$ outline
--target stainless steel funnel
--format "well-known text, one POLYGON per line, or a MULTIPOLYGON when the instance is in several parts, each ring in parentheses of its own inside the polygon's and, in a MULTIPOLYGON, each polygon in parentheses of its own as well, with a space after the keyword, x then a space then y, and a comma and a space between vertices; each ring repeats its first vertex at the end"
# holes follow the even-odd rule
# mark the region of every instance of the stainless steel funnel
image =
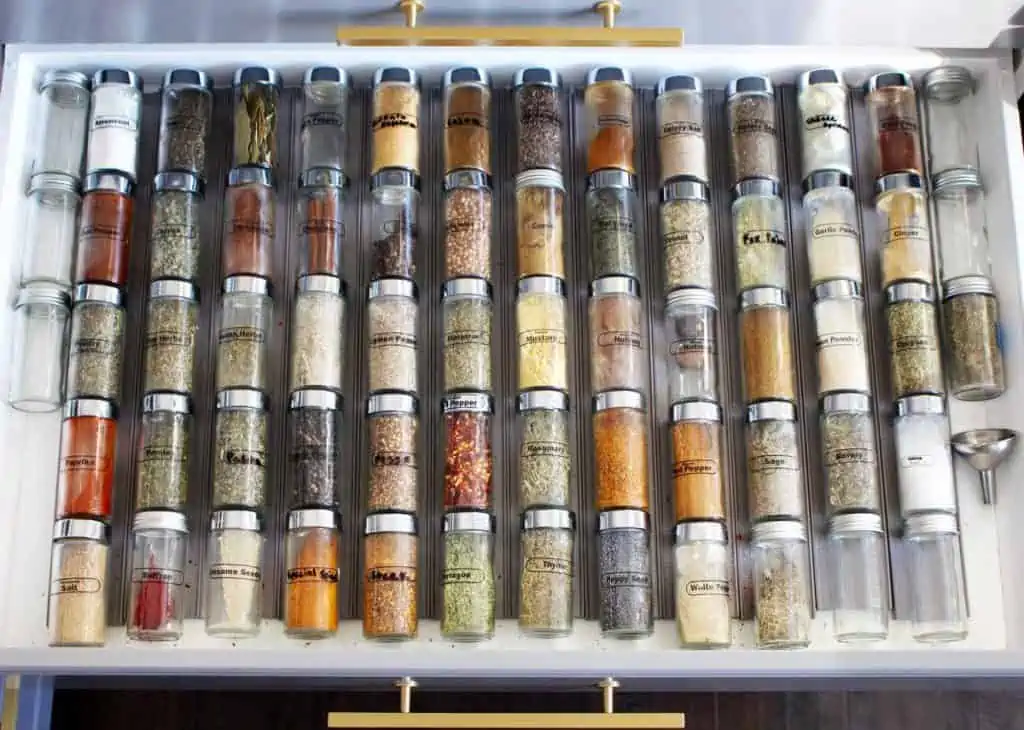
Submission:
POLYGON ((1010 429, 996 428, 998 429, 978 429, 955 434, 952 438, 952 449, 979 472, 982 491, 982 497, 985 504, 994 504, 996 497, 996 487, 995 470, 1014 449, 1018 433, 1010 429))

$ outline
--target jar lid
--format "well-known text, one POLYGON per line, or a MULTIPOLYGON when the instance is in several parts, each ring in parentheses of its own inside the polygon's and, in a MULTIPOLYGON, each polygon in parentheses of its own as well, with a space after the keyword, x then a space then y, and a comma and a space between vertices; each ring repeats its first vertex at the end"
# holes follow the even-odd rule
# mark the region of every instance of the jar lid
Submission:
POLYGON ((829 68, 819 68, 803 72, 799 75, 797 84, 799 90, 803 90, 812 85, 825 84, 835 84, 844 85, 842 74, 837 70, 829 68))
POLYGON ((686 305, 705 306, 713 309, 717 311, 717 298, 713 291, 705 289, 693 287, 685 287, 676 289, 668 293, 666 297, 666 310, 679 306, 686 305))
POLYGON ((789 293, 784 289, 776 287, 756 287, 745 290, 740 294, 740 307, 741 311, 762 306, 770 306, 789 307, 789 293))
POLYGON ((772 520, 753 524, 751 528, 751 542, 755 543, 764 541, 785 540, 794 540, 802 542, 806 542, 808 538, 806 526, 802 522, 795 520, 772 520))
POLYGON ((100 284, 79 284, 75 286, 73 300, 75 304, 83 302, 96 302, 120 306, 122 302, 122 292, 118 287, 110 285, 100 284))
POLYGON ((194 284, 188 281, 172 279, 162 279, 154 281, 150 284, 149 296, 151 300, 156 299, 168 298, 183 299, 193 301, 197 301, 197 290, 194 284))
POLYGON ((267 67, 251 66, 237 69, 233 78, 233 85, 236 87, 246 84, 252 84, 271 85, 281 88, 281 75, 275 70, 267 67))
POLYGON ((244 509, 215 510, 211 515, 210 530, 216 531, 232 529, 256 532, 261 532, 261 523, 257 511, 244 509))
POLYGON ((660 203, 683 200, 694 200, 704 202, 709 202, 710 198, 709 186, 703 181, 689 177, 682 177, 671 180, 660 189, 660 203))
POLYGON ((368 535, 384 533, 393 533, 417 535, 417 521, 415 515, 405 512, 393 512, 380 512, 367 515, 364 524, 364 534, 368 535))
POLYGON ((885 289, 886 298, 887 304, 892 304, 910 301, 916 301, 932 303, 935 297, 934 290, 931 285, 921 282, 905 281, 892 284, 885 289))
POLYGON ((529 187, 537 186, 542 187, 552 187, 564 192, 565 188, 563 177, 561 173, 551 170, 538 169, 522 172, 515 177, 515 187, 517 191, 529 187))
POLYGON ((118 172, 107 171, 89 174, 85 178, 83 189, 84 194, 95 191, 108 191, 128 196, 132 195, 135 187, 132 179, 128 176, 118 172))
POLYGON ((445 175, 444 182, 444 191, 450 191, 457 188, 485 188, 489 190, 491 187, 491 180, 490 176, 481 170, 469 169, 459 169, 445 175))
POLYGON ((569 398, 565 392, 554 389, 536 389, 520 392, 517 397, 517 412, 523 412, 539 410, 569 411, 569 398))
POLYGON ((298 183, 300 188, 311 188, 322 187, 345 188, 349 182, 344 172, 331 168, 321 168, 311 168, 303 171, 300 176, 298 183))
POLYGON ((339 296, 345 297, 347 293, 345 282, 341 278, 331 275, 316 274, 300 276, 296 282, 296 290, 303 293, 314 292, 333 294, 339 296))
POLYGON ((494 399, 490 394, 481 392, 461 392, 446 395, 442 397, 442 412, 446 414, 457 412, 494 413, 494 399))
POLYGON ((811 191, 825 188, 838 187, 853 189, 853 179, 851 175, 837 170, 816 170, 809 174, 802 182, 803 193, 806 194, 811 191))
POLYGON ((479 67, 465 66, 463 67, 455 67, 446 71, 443 77, 443 86, 448 87, 453 85, 466 84, 475 84, 479 85, 490 86, 490 78, 488 72, 484 69, 479 67))
POLYGON ((377 279, 371 282, 368 288, 368 298, 372 300, 379 297, 390 296, 396 296, 417 299, 418 295, 416 284, 411 279, 393 277, 377 279))
POLYGON ((748 405, 746 411, 746 419, 749 424, 767 420, 796 421, 796 409, 794 404, 788 401, 775 400, 771 401, 764 401, 748 405))
POLYGON ((906 87, 913 88, 913 82, 911 77, 908 73, 894 71, 880 73, 872 76, 868 79, 865 85, 865 91, 869 94, 878 89, 890 87, 906 87))
POLYGON ((154 189, 156 192, 171 191, 177 191, 204 196, 204 185, 201 179, 197 175, 186 172, 174 172, 163 172, 156 175, 154 179, 154 189))
POLYGON ((600 512, 598 516, 598 532, 623 529, 638 529, 647 530, 649 526, 649 516, 644 510, 636 509, 614 509, 600 512))
POLYGON ((242 293, 250 293, 254 294, 267 295, 269 291, 269 282, 263 277, 244 275, 226 277, 223 284, 223 290, 225 294, 242 293))
POLYGON ((107 84, 117 84, 130 86, 140 91, 142 90, 142 81, 136 72, 124 69, 103 69, 96 72, 93 76, 92 83, 93 89, 99 86, 107 84))
POLYGON ((824 413, 845 412, 870 413, 872 409, 870 396, 862 393, 845 392, 825 394, 822 403, 822 409, 824 413))
POLYGON ((418 85, 419 81, 418 76, 415 70, 403 67, 381 67, 374 72, 373 79, 373 86, 376 87, 386 83, 402 83, 414 85, 418 85))
POLYGON ((249 165, 234 168, 229 171, 227 184, 230 187, 249 185, 259 185, 265 187, 273 187, 273 174, 271 169, 265 167, 254 165, 249 165))
POLYGON ((975 80, 969 69, 959 66, 940 66, 926 73, 923 79, 923 86, 928 98, 934 100, 948 102, 958 101, 971 94, 975 88, 975 80))
POLYGON ((587 179, 587 190, 610 188, 616 188, 636 190, 636 180, 635 176, 625 171, 617 169, 601 169, 591 174, 587 179))
POLYGON ((556 88, 560 88, 560 78, 558 72, 554 68, 536 67, 531 67, 518 70, 515 74, 513 84, 516 89, 527 85, 538 85, 556 88))
POLYGON ((589 85, 602 82, 619 82, 628 86, 632 86, 632 76, 629 71, 620 67, 609 66, 593 68, 589 71, 586 77, 586 84, 589 85))
POLYGON ((462 277, 447 280, 442 286, 442 298, 464 295, 492 298, 492 286, 486 279, 479 277, 462 277))
POLYGON ((149 511, 137 512, 134 517, 132 526, 133 530, 162 529, 182 533, 188 533, 186 517, 183 513, 166 510, 153 510, 149 511))
POLYGON ((622 294, 639 298, 640 294, 639 282, 634 278, 630 276, 613 275, 601 277, 592 281, 589 288, 590 297, 614 294, 622 294))
POLYGON ((919 174, 912 172, 898 172, 879 177, 875 182, 875 191, 876 197, 880 196, 886 193, 902 190, 923 190, 922 178, 919 174))
POLYGON ((142 408, 144 413, 167 412, 177 413, 186 415, 191 413, 191 407, 189 397, 183 394, 163 393, 151 393, 144 396, 142 408))
POLYGON ((110 537, 110 527, 102 521, 97 520, 77 518, 69 518, 67 519, 59 519, 54 522, 53 533, 53 540, 72 539, 85 539, 104 542, 108 542, 110 537))
POLYGON ((882 519, 880 515, 871 513, 848 513, 834 516, 829 523, 829 537, 835 537, 838 533, 861 532, 883 534, 883 529, 882 519))
POLYGON ((188 87, 201 89, 212 92, 213 84, 211 77, 205 71, 188 68, 175 68, 166 72, 163 82, 163 88, 181 88, 188 87))
POLYGON ((661 78, 657 83, 656 88, 656 96, 660 96, 668 92, 679 91, 693 91, 698 93, 702 92, 703 88, 700 78, 692 75, 684 74, 676 74, 661 78))
POLYGON ((774 197, 779 197, 781 188, 777 180, 766 178, 751 178, 739 181, 732 189, 732 196, 733 200, 747 196, 774 197))
POLYGON ((334 510, 320 508, 295 509, 288 513, 287 529, 291 530, 307 528, 324 528, 337 529, 339 525, 338 514, 334 510))
POLYGON ((676 423, 694 421, 702 421, 720 423, 722 419, 721 407, 716 403, 708 401, 699 401, 692 400, 674 403, 671 408, 671 422, 676 423))
POLYGON ((346 86, 348 85, 348 74, 344 69, 336 66, 314 66, 307 69, 304 74, 303 80, 303 84, 307 86, 314 83, 334 83, 346 86))
POLYGON ((769 78, 765 76, 744 76, 729 81, 726 90, 727 97, 732 97, 741 94, 749 94, 754 93, 768 95, 774 95, 773 84, 769 78))
POLYGON ((675 546, 687 543, 699 541, 726 544, 728 540, 726 527, 723 523, 715 521, 687 521, 676 524, 674 531, 675 546))
POLYGON ((443 515, 442 528, 443 533, 476 532, 494 533, 496 529, 496 522, 494 516, 484 510, 466 510, 468 511, 451 512, 443 515))
POLYGON ((987 276, 967 276, 957 277, 943 282, 944 292, 944 298, 947 299, 962 295, 970 294, 995 296, 994 284, 987 276))
POLYGON ((904 523, 904 538, 915 537, 926 535, 943 534, 958 534, 958 529, 956 515, 947 513, 926 513, 908 516, 904 523))
POLYGON ((522 530, 547 529, 561 529, 574 530, 576 526, 576 518, 574 513, 566 508, 538 507, 526 509, 522 514, 522 530))
POLYGON ((395 392, 384 392, 368 396, 366 410, 368 416, 393 413, 414 415, 418 414, 418 399, 411 394, 395 392))
POLYGON ((39 90, 41 91, 52 85, 61 84, 73 85, 88 90, 90 87, 90 80, 86 74, 75 71, 57 69, 48 71, 43 75, 39 90))
POLYGON ((107 400, 92 398, 69 399, 64 405, 62 415, 63 419, 80 417, 89 417, 107 419, 112 419, 116 417, 116 406, 111 402, 107 400))
POLYGON ((78 194, 78 184, 75 178, 69 175, 57 173, 50 173, 44 172, 32 176, 30 180, 28 192, 30 194, 40 191, 74 193, 78 194))
POLYGON ((611 409, 624 408, 643 410, 645 407, 645 402, 643 394, 637 391, 629 390, 609 390, 594 395, 592 405, 594 412, 600 412, 611 409))
POLYGON ((951 197, 967 190, 975 191, 982 188, 982 183, 978 171, 971 168, 954 168, 938 173, 932 177, 932 189, 934 194, 939 197, 951 197))
POLYGON ((863 294, 861 284, 857 281, 841 279, 834 279, 825 281, 815 285, 812 292, 814 300, 818 301, 832 299, 863 299, 863 294))
POLYGON ((222 390, 216 394, 216 410, 245 409, 266 410, 268 399, 266 395, 260 391, 245 388, 222 390))
POLYGON ((517 283, 517 294, 540 293, 555 294, 566 297, 566 290, 564 280, 558 277, 537 275, 520 278, 517 283))
POLYGON ((341 395, 333 391, 317 388, 305 388, 294 391, 291 395, 289 405, 290 410, 302 409, 337 410, 342 410, 343 403, 341 395))
POLYGON ((402 187, 420 190, 420 180, 418 175, 412 171, 400 168, 384 168, 371 176, 371 189, 375 191, 380 188, 393 187, 402 187))
POLYGON ((915 415, 945 415, 944 397, 938 395, 922 394, 907 396, 896 399, 896 416, 901 417, 915 415))
POLYGON ((68 293, 63 287, 54 284, 35 283, 24 286, 19 290, 15 308, 27 305, 38 304, 44 304, 66 308, 69 306, 70 300, 68 293))

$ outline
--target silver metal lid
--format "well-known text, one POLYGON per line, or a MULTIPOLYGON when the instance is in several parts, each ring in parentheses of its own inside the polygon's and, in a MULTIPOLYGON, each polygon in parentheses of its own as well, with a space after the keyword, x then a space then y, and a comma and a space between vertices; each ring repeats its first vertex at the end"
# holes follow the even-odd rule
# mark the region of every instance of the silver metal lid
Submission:
POLYGON ((704 202, 710 202, 710 193, 708 184, 694 178, 677 178, 665 184, 660 190, 660 203, 683 200, 694 200, 704 202))
POLYGON ((649 516, 644 510, 636 509, 614 509, 600 512, 598 516, 598 532, 623 529, 638 529, 647 530, 649 526, 649 516))
POLYGON ((802 542, 807 542, 807 528, 802 522, 794 520, 773 520, 754 524, 751 528, 751 543, 779 540, 794 540, 802 542))
POLYGON ((40 92, 51 85, 64 84, 78 86, 84 89, 89 90, 91 86, 90 80, 86 74, 75 71, 57 69, 48 71, 43 76, 39 88, 40 92))
POLYGON ((910 538, 933 534, 955 534, 959 533, 956 515, 947 513, 925 513, 908 516, 904 523, 904 538, 910 538))
POLYGON ((693 91, 699 93, 703 92, 703 86, 700 78, 691 75, 683 74, 676 74, 660 78, 656 85, 656 96, 660 96, 668 92, 677 91, 693 91))
POLYGON ((523 530, 544 529, 559 529, 574 530, 576 526, 575 514, 571 510, 564 508, 537 507, 528 509, 523 512, 521 521, 523 530))
POLYGON ((323 528, 338 529, 339 521, 337 513, 329 509, 308 508, 293 510, 288 514, 287 525, 288 530, 308 528, 323 528))
POLYGON ((834 538, 838 533, 861 532, 883 534, 882 518, 879 514, 865 513, 850 513, 833 516, 829 523, 829 536, 834 538))
POLYGON ((255 532, 260 532, 261 524, 257 511, 242 509, 215 510, 211 515, 210 530, 217 531, 231 529, 255 532))
POLYGON ((834 279, 836 280, 828 280, 814 286, 812 294, 815 301, 819 301, 829 299, 863 299, 862 287, 860 283, 852 280, 834 279))
POLYGON ((552 187, 564 192, 565 188, 563 176, 558 172, 551 170, 538 169, 536 170, 529 170, 518 174, 515 178, 515 187, 517 191, 529 187, 552 187))
POLYGON ((472 510, 468 511, 453 512, 445 514, 442 523, 442 531, 446 533, 469 532, 479 532, 494 533, 496 529, 496 522, 494 516, 485 511, 472 510))
POLYGON ((552 68, 538 67, 528 67, 515 72, 513 84, 515 88, 517 88, 528 85, 538 85, 556 88, 560 88, 560 79, 558 71, 552 68))
POLYGON ((375 190, 386 187, 398 187, 411 188, 416 190, 420 190, 420 179, 417 174, 409 170, 401 168, 385 168, 372 175, 371 180, 371 189, 375 190))
POLYGON ((448 87, 453 85, 466 84, 474 84, 486 86, 490 86, 490 77, 487 71, 483 68, 468 66, 450 68, 446 71, 443 77, 443 86, 448 87))
POLYGON ((342 399, 341 395, 333 391, 315 388, 307 388, 294 391, 291 395, 288 408, 292 410, 299 409, 340 410, 342 406, 342 399))
POLYGON ((619 276, 618 275, 601 277, 592 281, 589 288, 590 297, 614 294, 626 295, 638 298, 640 297, 640 289, 639 282, 634 278, 630 276, 619 276))
POLYGON ((975 169, 969 168, 954 168, 938 173, 932 177, 932 190, 934 195, 940 198, 953 197, 966 192, 975 192, 983 188, 979 172, 975 169))
POLYGON ((380 512, 367 515, 364 524, 364 535, 370 535, 384 533, 393 533, 417 535, 417 521, 415 515, 404 512, 380 512))
POLYGON ((122 292, 118 287, 104 284, 77 284, 74 289, 73 300, 75 304, 86 302, 95 302, 108 304, 118 306, 122 305, 122 292))
POLYGON ((152 393, 144 396, 142 405, 144 413, 165 412, 172 412, 186 415, 191 413, 191 406, 189 397, 182 394, 160 393, 152 393))
POLYGON ((202 181, 197 175, 186 172, 161 172, 154 177, 154 189, 156 192, 173 191, 177 191, 204 196, 204 185, 202 181))
POLYGON ((674 529, 674 540, 676 545, 699 541, 724 544, 728 542, 726 526, 722 522, 712 521, 697 521, 693 522, 678 522, 674 529))
POLYGON ((732 197, 734 200, 738 198, 748 196, 771 197, 779 197, 781 189, 780 183, 774 179, 762 178, 751 178, 739 181, 732 189, 732 197))
POLYGON ((517 283, 517 294, 540 293, 555 294, 565 297, 566 293, 565 283, 563 279, 556 277, 537 275, 520 278, 517 283))
POLYGON ((414 69, 402 67, 381 67, 374 72, 373 79, 373 86, 376 87, 386 83, 404 83, 418 86, 419 82, 419 77, 414 69))
POLYGON ((15 309, 26 305, 43 304, 68 308, 70 304, 70 298, 66 289, 57 285, 40 283, 27 284, 19 290, 16 302, 15 309))
POLYGON ((303 171, 299 178, 299 184, 300 188, 315 188, 322 187, 345 188, 349 182, 344 172, 331 168, 321 168, 311 168, 303 171))
POLYGON ((447 280, 442 286, 442 298, 464 295, 492 298, 492 286, 487 280, 479 277, 461 277, 447 280))
POLYGON ((332 294, 339 296, 347 296, 346 287, 344 281, 338 277, 330 275, 315 274, 297 277, 296 286, 296 290, 303 293, 312 292, 316 292, 332 294))
POLYGON ((303 84, 307 86, 314 83, 334 83, 347 86, 349 81, 347 72, 342 68, 334 66, 314 66, 307 69, 304 74, 303 80, 303 84))
POLYGON ((808 86, 822 84, 835 84, 844 85, 842 74, 838 70, 827 68, 818 68, 801 73, 798 78, 797 85, 800 90, 806 89, 808 86))
POLYGON ((163 88, 194 88, 204 90, 208 92, 212 91, 213 87, 213 82, 209 75, 204 71, 196 69, 186 68, 176 68, 166 72, 163 81, 163 88))
POLYGON ((802 182, 802 187, 804 194, 814 190, 835 187, 843 187, 853 190, 853 179, 851 175, 837 170, 816 170, 809 174, 802 182))
POLYGON ((281 88, 281 75, 275 70, 267 67, 251 66, 237 69, 234 74, 233 81, 233 85, 237 87, 244 84, 255 84, 272 85, 281 88))
POLYGON ((182 280, 166 279, 162 279, 151 282, 150 286, 149 295, 150 299, 173 298, 193 301, 197 301, 197 289, 191 282, 182 280))
POLYGON ((918 282, 905 281, 896 283, 891 285, 885 289, 886 299, 887 304, 892 304, 909 301, 934 302, 935 297, 934 288, 929 284, 918 282))
POLYGON ((671 407, 670 417, 672 423, 695 421, 703 421, 720 423, 722 419, 721 407, 717 403, 706 401, 697 401, 692 400, 674 403, 671 407))
POLYGON ((484 188, 489 190, 491 187, 491 180, 490 176, 481 170, 469 169, 461 169, 446 174, 444 180, 444 187, 445 191, 450 191, 457 188, 484 188))
POLYGON ((746 419, 748 423, 753 423, 767 420, 796 421, 796 410, 795 406, 792 402, 776 400, 777 401, 765 401, 748 405, 746 411, 746 419))
POLYGON ((592 408, 594 412, 600 412, 606 410, 620 408, 627 408, 641 410, 645 409, 645 400, 643 394, 637 391, 629 390, 609 390, 596 394, 593 398, 592 408))
POLYGON ((591 174, 587 179, 586 190, 610 188, 619 188, 632 190, 636 190, 636 180, 635 176, 625 171, 616 169, 602 169, 591 174))
POLYGON ((940 66, 926 73, 923 79, 923 86, 927 97, 934 100, 947 102, 960 100, 974 92, 975 86, 975 80, 969 69, 959 66, 940 66))
POLYGON ((182 533, 188 533, 186 517, 183 513, 165 510, 155 510, 136 513, 133 520, 132 529, 137 530, 162 529, 182 533))
POLYGON ((267 295, 269 291, 269 283, 266 279, 256 276, 239 275, 228 277, 224 280, 223 286, 223 290, 225 294, 242 293, 250 293, 254 294, 267 295))
POLYGON ((569 411, 569 399, 567 394, 562 391, 553 389, 538 389, 519 392, 517 399, 517 412, 540 410, 546 410, 569 411))
POLYGON ((249 165, 234 168, 229 171, 227 184, 231 187, 250 185, 259 185, 265 187, 273 187, 273 174, 271 169, 261 166, 249 165))
POLYGON ((379 393, 368 397, 366 411, 368 416, 384 414, 403 414, 414 415, 418 414, 418 399, 411 394, 394 392, 396 393, 379 393))
POLYGON ((899 172, 886 175, 876 179, 875 184, 875 191, 876 197, 884 194, 890 192, 909 189, 914 190, 923 190, 922 178, 919 174, 912 172, 899 172))
POLYGON ((774 95, 774 90, 773 85, 770 79, 764 76, 746 76, 730 80, 727 85, 726 93, 728 98, 741 94, 746 94, 755 93, 769 95, 774 95))
POLYGON ((89 398, 69 399, 63 406, 62 418, 66 419, 80 417, 90 417, 106 419, 112 419, 116 417, 116 407, 112 402, 100 399, 89 398))
POLYGON ((102 542, 109 542, 110 534, 110 527, 103 522, 98 520, 75 518, 55 520, 52 535, 54 540, 73 539, 84 539, 102 542))
POLYGON ((107 84, 117 84, 130 86, 140 91, 142 90, 142 82, 137 73, 131 70, 123 69, 103 69, 98 71, 93 75, 92 84, 94 90, 99 86, 107 84))
POLYGON ((216 396, 216 408, 219 410, 242 409, 265 410, 268 402, 267 396, 260 391, 249 389, 229 389, 218 392, 216 396))
POLYGON ((895 408, 897 417, 901 417, 913 415, 945 415, 944 397, 937 395, 923 394, 908 396, 896 399, 895 408))
POLYGON ((861 393, 847 392, 842 392, 838 393, 831 393, 824 396, 822 403, 822 409, 823 413, 845 412, 870 413, 872 409, 870 396, 861 393))
POLYGON ((78 194, 78 183, 74 177, 65 174, 44 172, 36 174, 31 177, 28 190, 29 194, 41 191, 71 193, 78 194))
POLYGON ((686 287, 673 290, 666 296, 666 311, 675 307, 685 305, 703 306, 717 310, 717 299, 715 293, 709 290, 693 287, 686 287))
POLYGON ((603 82, 620 82, 628 86, 632 86, 632 76, 629 71, 620 67, 608 66, 593 68, 587 73, 586 80, 587 85, 603 82))
POLYGON ((873 75, 866 81, 865 88, 866 93, 870 93, 878 89, 889 87, 906 87, 913 88, 913 82, 911 76, 907 73, 895 71, 890 71, 873 75))
POLYGON ((116 172, 99 172, 86 175, 83 186, 83 194, 95 191, 107 191, 129 196, 133 194, 135 187, 134 183, 129 176, 116 172))
POLYGON ((741 311, 752 308, 764 306, 770 306, 789 307, 789 293, 784 289, 773 287, 757 287, 745 290, 740 295, 740 307, 741 311))
POLYGON ((449 394, 442 397, 442 413, 462 412, 493 413, 494 409, 494 399, 490 394, 481 392, 464 392, 449 394))
POLYGON ((417 288, 415 282, 410 279, 400 278, 383 278, 372 281, 368 288, 368 299, 372 300, 379 297, 390 296, 397 296, 416 299, 418 298, 417 288))
POLYGON ((945 299, 969 294, 995 296, 995 289, 992 280, 984 276, 961 276, 943 282, 944 294, 945 299))

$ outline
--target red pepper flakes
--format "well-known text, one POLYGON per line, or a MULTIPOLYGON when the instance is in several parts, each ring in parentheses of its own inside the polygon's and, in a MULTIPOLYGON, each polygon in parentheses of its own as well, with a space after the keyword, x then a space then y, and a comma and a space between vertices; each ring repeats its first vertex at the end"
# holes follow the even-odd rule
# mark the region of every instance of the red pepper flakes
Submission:
POLYGON ((461 508, 489 509, 491 505, 492 479, 493 465, 489 414, 476 412, 456 412, 445 414, 446 436, 447 435, 444 486, 444 509, 461 508))

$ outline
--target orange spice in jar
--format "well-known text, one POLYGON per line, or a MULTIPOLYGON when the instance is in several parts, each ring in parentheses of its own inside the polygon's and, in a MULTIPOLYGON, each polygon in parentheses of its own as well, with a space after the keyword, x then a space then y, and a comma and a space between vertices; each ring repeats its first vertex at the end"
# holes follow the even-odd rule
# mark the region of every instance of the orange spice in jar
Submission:
POLYGON ((717 404, 704 401, 688 401, 674 404, 671 413, 672 469, 675 498, 675 521, 690 520, 724 520, 726 516, 725 509, 723 476, 721 470, 721 409, 717 404))
POLYGON ((60 452, 57 518, 86 517, 102 520, 109 520, 111 513, 117 430, 117 421, 113 404, 106 400, 85 398, 69 400, 64 407, 60 452))
POLYGON ((269 169, 261 167, 243 167, 230 170, 225 198, 225 220, 223 250, 222 277, 248 275, 269 278, 271 274, 272 254, 275 236, 275 196, 272 176, 269 169))
POLYGON ((741 295, 740 319, 741 339, 741 353, 745 402, 749 404, 765 400, 778 400, 795 401, 795 370, 790 331, 790 312, 788 295, 784 290, 772 287, 760 287, 744 291, 741 295))
POLYGON ((285 630, 289 636, 307 639, 325 638, 335 633, 338 625, 338 591, 339 569, 337 513, 324 509, 302 509, 292 511, 288 517, 288 532, 286 540, 286 585, 285 630))
POLYGON ((418 541, 415 515, 403 512, 380 512, 366 516, 365 536, 363 632, 364 638, 385 641, 400 641, 415 638, 418 628, 417 584, 418 564, 418 541))
POLYGON ((594 434, 595 470, 594 476, 596 507, 599 511, 618 508, 649 509, 650 500, 648 474, 648 441, 647 418, 643 395, 639 392, 627 390, 613 390, 598 394, 594 399, 593 430, 594 434))
POLYGON ((613 67, 601 67, 590 71, 587 78, 587 84, 584 94, 588 134, 587 173, 590 174, 602 169, 615 168, 634 174, 634 161, 633 92, 631 75, 624 69, 613 67))
POLYGON ((101 283, 122 287, 127 281, 129 258, 129 244, 132 224, 134 183, 126 176, 112 171, 88 175, 85 181, 78 235, 75 283, 101 283))

